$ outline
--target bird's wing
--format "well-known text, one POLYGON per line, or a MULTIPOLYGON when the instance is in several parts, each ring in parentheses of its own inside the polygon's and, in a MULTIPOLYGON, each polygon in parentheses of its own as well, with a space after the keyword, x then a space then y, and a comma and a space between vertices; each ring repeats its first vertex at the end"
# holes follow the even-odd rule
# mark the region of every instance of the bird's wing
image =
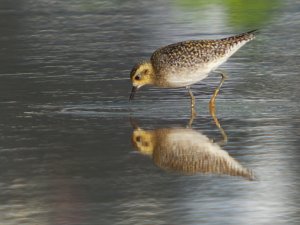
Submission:
POLYGON ((230 56, 246 43, 254 38, 256 30, 248 32, 234 36, 217 40, 197 40, 185 41, 173 44, 160 48, 153 53, 151 57, 151 61, 154 66, 158 69, 162 68, 165 66, 173 66, 177 67, 198 65, 200 64, 209 63, 224 56, 230 57, 230 56))

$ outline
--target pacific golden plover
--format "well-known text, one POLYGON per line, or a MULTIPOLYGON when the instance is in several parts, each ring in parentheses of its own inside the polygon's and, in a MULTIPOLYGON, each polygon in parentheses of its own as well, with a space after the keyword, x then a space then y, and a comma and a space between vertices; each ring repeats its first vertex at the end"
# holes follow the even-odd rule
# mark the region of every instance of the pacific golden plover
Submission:
MULTIPOLYGON (((137 90, 145 85, 151 85, 164 88, 172 88, 185 87, 188 89, 191 99, 191 106, 194 107, 195 103, 194 95, 190 89, 190 85, 200 81, 207 77, 210 72, 213 71, 223 63, 240 48, 249 41, 255 38, 256 29, 248 32, 233 36, 217 40, 195 40, 185 41, 173 44, 160 48, 153 53, 149 61, 142 62, 135 65, 132 70, 130 76, 132 84, 132 89, 130 97, 132 101, 137 90)), ((225 73, 221 72, 222 79, 218 87, 215 91, 210 101, 210 102, 214 102, 217 95, 226 77, 225 73)))

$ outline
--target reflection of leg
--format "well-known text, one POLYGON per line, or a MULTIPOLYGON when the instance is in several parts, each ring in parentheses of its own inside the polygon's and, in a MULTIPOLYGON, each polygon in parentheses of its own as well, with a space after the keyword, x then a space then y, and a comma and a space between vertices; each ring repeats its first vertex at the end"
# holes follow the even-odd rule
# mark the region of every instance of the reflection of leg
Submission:
POLYGON ((187 128, 188 126, 190 128, 192 125, 193 121, 196 117, 196 111, 193 106, 192 108, 191 106, 191 113, 190 118, 188 124, 187 128))
POLYGON ((189 86, 185 87, 187 88, 191 99, 191 108, 194 108, 195 104, 195 98, 189 86))
POLYGON ((185 87, 187 88, 191 99, 191 115, 188 125, 190 128, 192 124, 195 117, 196 117, 195 102, 195 98, 189 86, 185 87))
POLYGON ((220 74, 221 74, 222 78, 220 83, 219 85, 215 90, 213 95, 210 100, 210 107, 215 104, 215 100, 220 90, 220 89, 224 82, 227 78, 227 76, 225 72, 221 71, 215 71, 220 74))
POLYGON ((228 139, 228 138, 224 130, 221 126, 216 115, 215 103, 211 104, 209 106, 210 113, 216 125, 220 131, 222 135, 223 139, 222 141, 221 141, 216 142, 220 145, 225 145, 227 143, 228 139))

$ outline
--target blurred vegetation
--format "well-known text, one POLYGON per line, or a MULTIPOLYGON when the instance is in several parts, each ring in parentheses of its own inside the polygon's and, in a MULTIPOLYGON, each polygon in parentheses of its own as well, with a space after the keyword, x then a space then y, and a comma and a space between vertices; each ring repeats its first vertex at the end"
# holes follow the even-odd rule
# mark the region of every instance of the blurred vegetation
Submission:
POLYGON ((176 4, 180 7, 187 10, 196 10, 202 9, 209 6, 214 6, 223 7, 225 12, 227 15, 227 21, 228 25, 238 28, 246 28, 244 27, 253 28, 258 28, 262 26, 270 20, 273 16, 274 10, 280 7, 280 0, 208 0, 210 1, 204 0, 175 0, 176 4))

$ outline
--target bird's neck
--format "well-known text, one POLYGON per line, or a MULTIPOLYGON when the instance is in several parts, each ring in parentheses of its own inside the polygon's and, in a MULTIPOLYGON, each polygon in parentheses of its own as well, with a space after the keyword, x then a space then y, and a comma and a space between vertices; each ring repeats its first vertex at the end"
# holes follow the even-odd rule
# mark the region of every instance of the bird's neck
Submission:
POLYGON ((151 85, 155 85, 156 81, 156 73, 152 64, 149 60, 148 62, 145 62, 143 66, 147 69, 147 72, 145 76, 148 78, 146 78, 147 80, 147 84, 151 85))

